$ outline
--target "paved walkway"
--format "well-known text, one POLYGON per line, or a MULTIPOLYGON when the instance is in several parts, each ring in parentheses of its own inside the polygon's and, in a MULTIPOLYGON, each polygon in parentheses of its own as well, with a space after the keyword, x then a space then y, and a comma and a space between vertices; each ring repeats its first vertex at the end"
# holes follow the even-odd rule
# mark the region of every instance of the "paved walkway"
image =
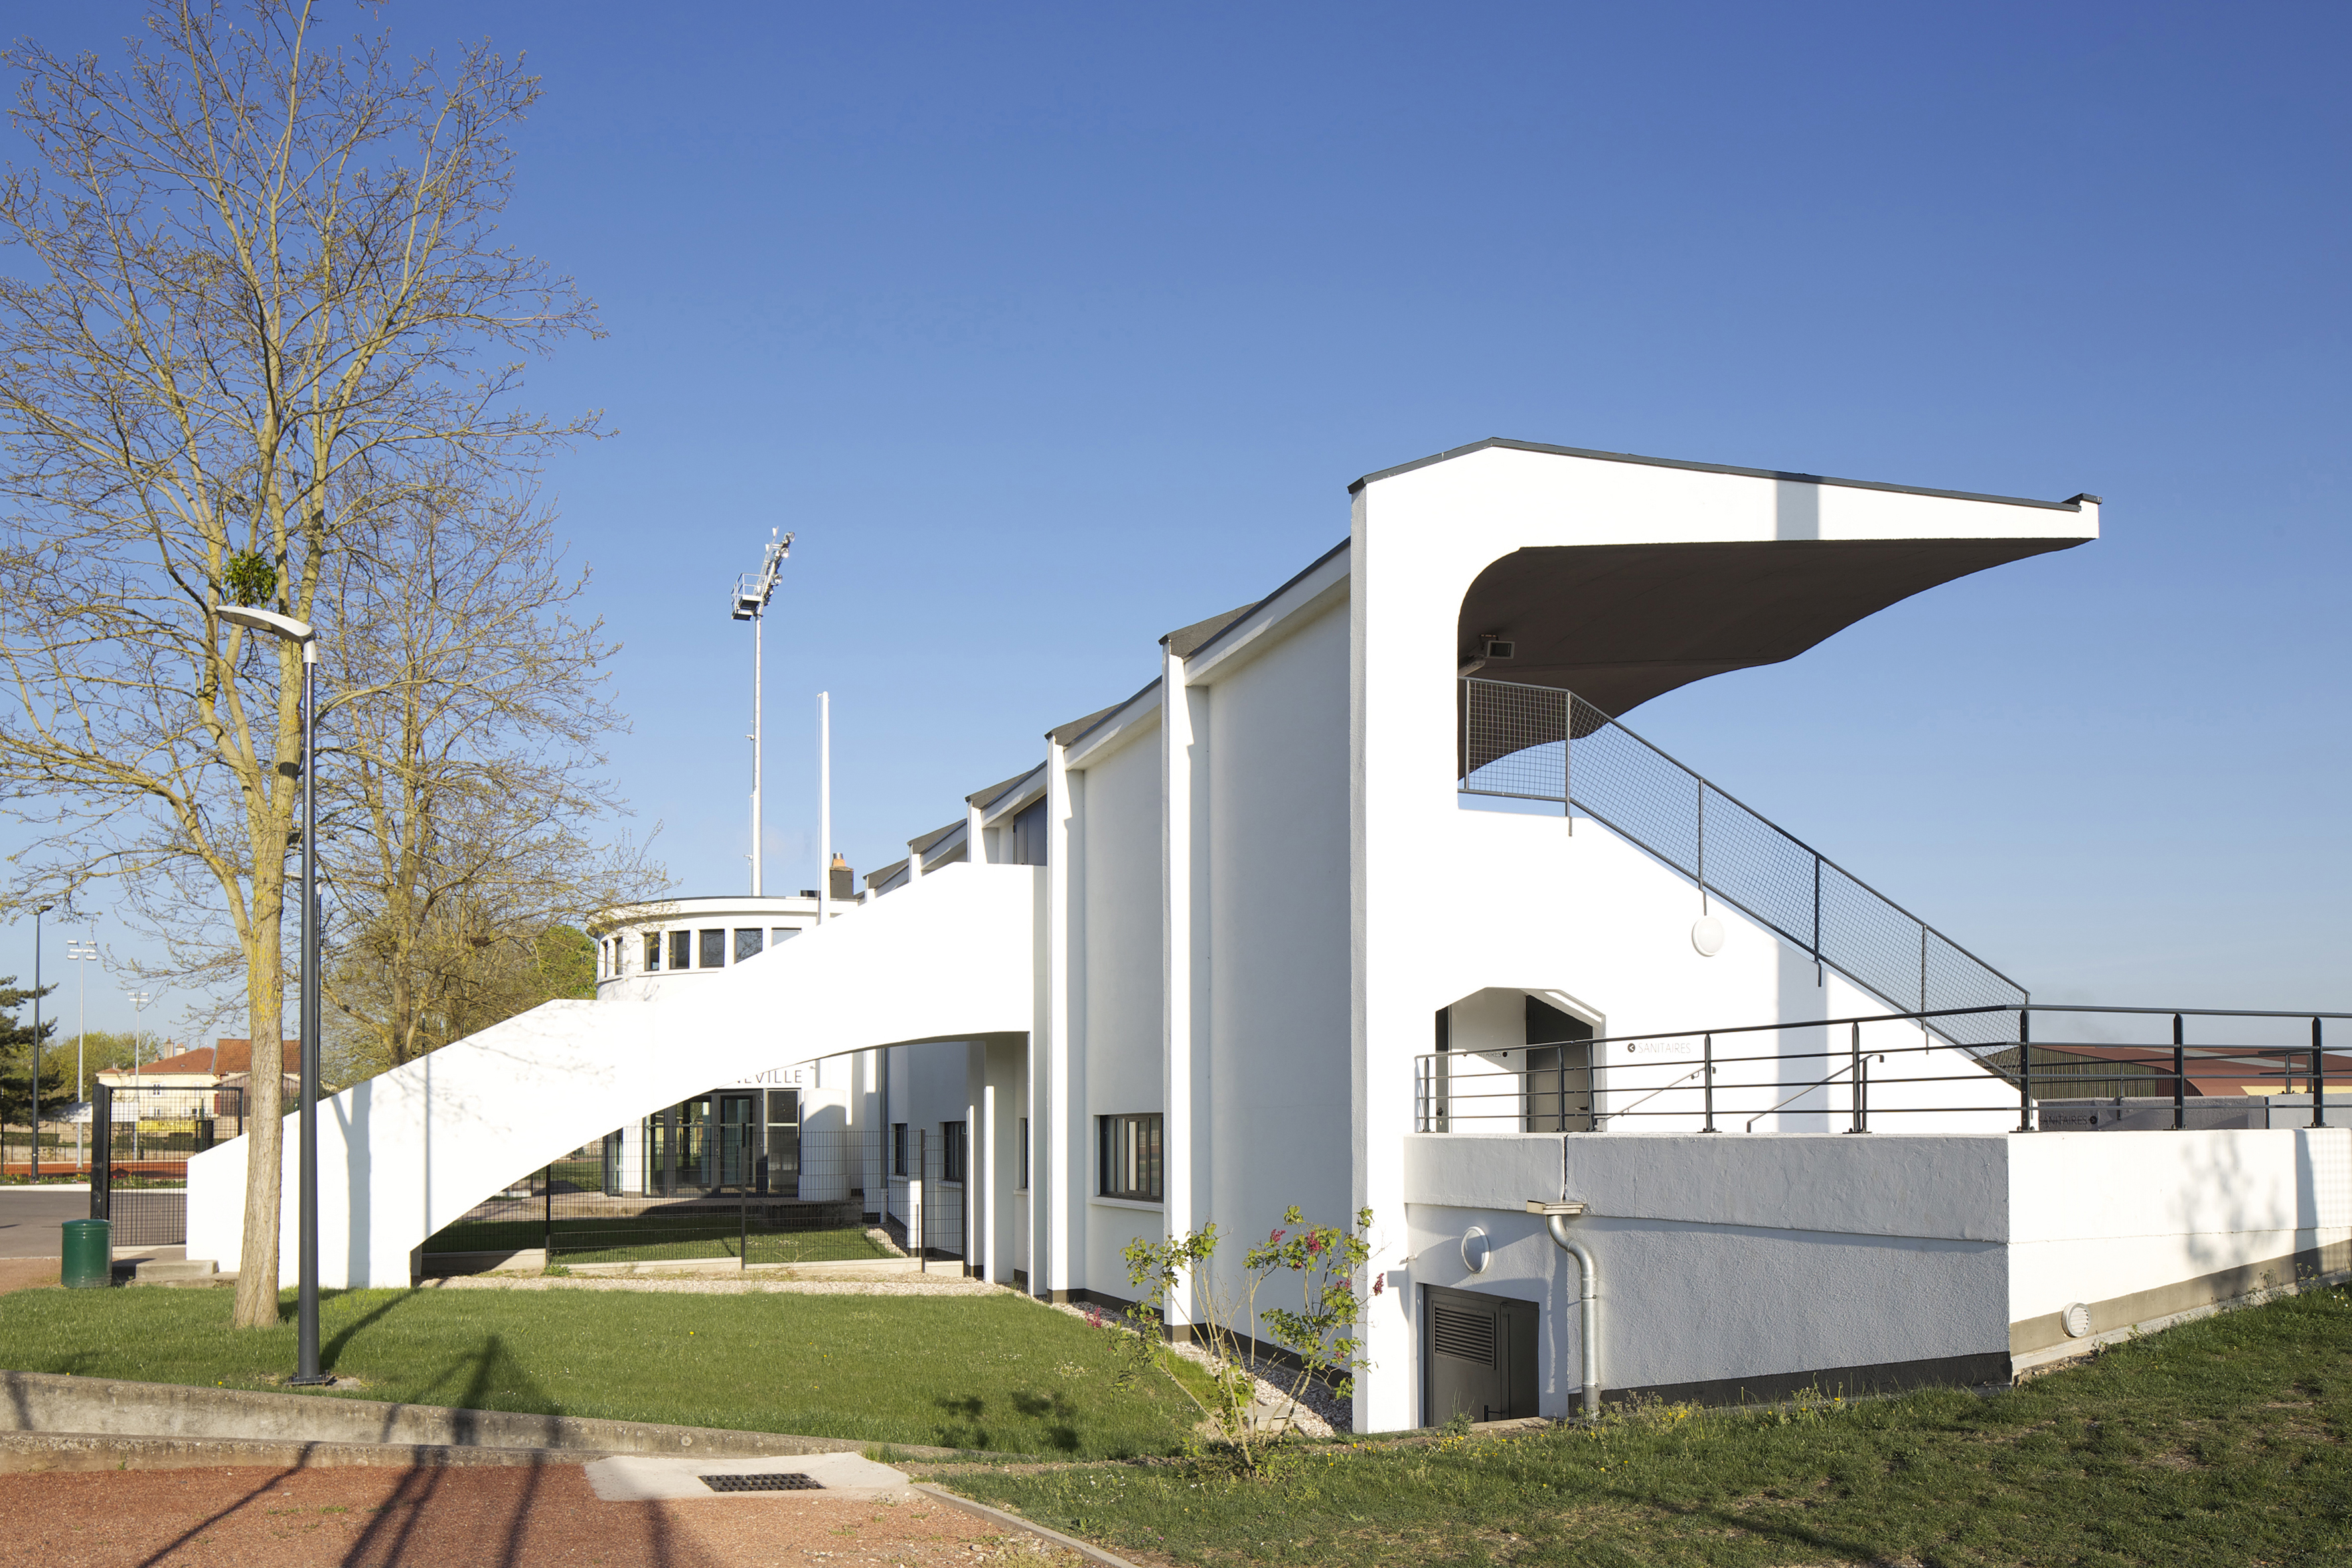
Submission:
POLYGON ((0 1568, 304 1568, 330 1564, 362 1568, 548 1568, 611 1563, 615 1568, 762 1568, 773 1564, 866 1565, 1033 1564, 1039 1568, 1086 1568, 1076 1555, 929 1500, 898 1504, 775 1495, 721 1495, 679 1500, 601 1501, 579 1465, 535 1468, 193 1469, 0 1476, 0 1568))
POLYGON ((54 1263, 60 1255, 62 1238, 59 1227, 66 1219, 89 1217, 90 1198, 87 1192, 56 1192, 31 1185, 0 1186, 0 1258, 44 1258, 54 1263))

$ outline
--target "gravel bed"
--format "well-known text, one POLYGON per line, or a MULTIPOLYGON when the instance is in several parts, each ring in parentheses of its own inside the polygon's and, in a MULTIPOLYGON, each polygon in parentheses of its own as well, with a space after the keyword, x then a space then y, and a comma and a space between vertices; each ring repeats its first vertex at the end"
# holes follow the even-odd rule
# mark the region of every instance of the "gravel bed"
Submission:
MULTIPOLYGON (((1318 1438, 1352 1431, 1352 1406, 1318 1379, 1308 1377, 1297 1400, 1302 1408, 1294 1419, 1301 1434, 1318 1438)), ((1282 1385, 1252 1370, 1252 1376, 1258 1391, 1257 1405, 1270 1414, 1282 1412, 1290 1403, 1286 1373, 1282 1385)), ((1124 1330, 1118 1316, 1106 1310, 1069 1304, 1055 1304, 1053 1309, 1091 1322, 1099 1312, 1102 1323, 1124 1330)), ((1200 1343, 1187 1340, 1169 1345, 1176 1353, 1213 1371, 1220 1363, 1200 1343)))

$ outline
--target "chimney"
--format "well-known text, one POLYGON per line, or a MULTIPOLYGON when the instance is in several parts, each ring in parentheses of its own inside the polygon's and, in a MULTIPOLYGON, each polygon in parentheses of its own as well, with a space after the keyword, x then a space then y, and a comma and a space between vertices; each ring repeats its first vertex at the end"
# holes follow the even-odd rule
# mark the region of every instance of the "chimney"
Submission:
POLYGON ((856 900, 855 873, 843 854, 835 852, 829 868, 829 895, 831 900, 845 902, 856 900))

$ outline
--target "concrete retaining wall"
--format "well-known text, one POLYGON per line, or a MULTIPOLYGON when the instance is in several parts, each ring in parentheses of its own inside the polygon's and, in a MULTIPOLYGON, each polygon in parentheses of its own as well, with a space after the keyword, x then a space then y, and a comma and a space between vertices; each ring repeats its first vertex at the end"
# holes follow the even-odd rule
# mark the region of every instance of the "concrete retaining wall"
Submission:
MULTIPOLYGON (((0 1433, 236 1440, 267 1444, 365 1444, 559 1451, 568 1454, 685 1454, 747 1457, 862 1451, 864 1442, 610 1420, 469 1410, 350 1399, 340 1396, 184 1386, 8 1371, 0 1373, 0 1433)), ((930 1458, 952 1458, 954 1450, 893 1445, 899 1452, 930 1458)))
POLYGON ((1600 1273, 1603 1386, 1712 1402, 1775 1397, 1806 1384, 1859 1392, 1919 1384, 2007 1381, 2020 1363, 2065 1353, 2064 1307, 2084 1302, 2093 1335, 2155 1321, 2295 1281, 2340 1278, 2352 1267, 2352 1129, 1954 1135, 1421 1134, 1402 1141, 1407 1245, 1381 1261, 1402 1312, 1417 1315, 1420 1285, 1465 1289, 1542 1304, 1540 1408, 1563 1415, 1577 1394, 1581 1352, 1572 1271, 1524 1201, 1565 1195, 1591 1205, 1572 1226, 1593 1249, 1600 1273))

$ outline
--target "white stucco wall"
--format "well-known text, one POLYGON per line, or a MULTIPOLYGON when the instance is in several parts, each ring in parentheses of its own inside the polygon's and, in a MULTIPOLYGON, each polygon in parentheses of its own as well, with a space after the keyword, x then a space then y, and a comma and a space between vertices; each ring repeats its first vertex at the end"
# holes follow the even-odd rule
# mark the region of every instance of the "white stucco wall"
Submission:
POLYGON ((1348 617, 1343 601, 1311 616, 1244 660, 1222 666, 1209 685, 1205 831, 1207 934, 1193 961, 1207 967, 1207 1089, 1201 1127, 1204 1206, 1195 1224, 1214 1220, 1239 1247, 1269 1232, 1293 1203, 1319 1223, 1344 1224, 1350 1218, 1352 1124, 1349 1037, 1349 909, 1343 898, 1348 862, 1348 617))
MULTIPOLYGON (((2243 1270, 2315 1253, 2338 1270, 2352 1262, 2352 1130, 1935 1135, 1441 1134, 1407 1139, 1400 1161, 1411 1218, 1409 1243, 1378 1260, 1408 1321, 1426 1284, 1542 1302, 1543 1410, 1564 1413, 1580 1380, 1573 1269, 1524 1205, 1528 1198, 1580 1198, 1591 1212, 1570 1224, 1595 1254, 1601 1278, 1603 1382, 1610 1389, 1673 1386, 2011 1353, 2012 1331, 2074 1302, 2112 1304, 2113 1327, 2294 1279, 2291 1265, 2249 1279, 2243 1270), (1468 1268, 1461 1242, 1473 1225, 1487 1235, 1490 1258, 1483 1273, 1468 1268)), ((1418 1336, 1399 1372, 1418 1398, 1418 1336)))
MULTIPOLYGON (((2352 1128, 2315 1130, 2048 1132, 2013 1139, 2010 1179, 2013 1266, 2009 1309, 2012 1321, 2025 1321, 2076 1302, 2098 1302, 2228 1270, 2271 1263, 2324 1247, 2340 1251, 2352 1237, 2352 1128)), ((2273 1284, 2294 1279, 2292 1267, 2281 1267, 2273 1284)))

